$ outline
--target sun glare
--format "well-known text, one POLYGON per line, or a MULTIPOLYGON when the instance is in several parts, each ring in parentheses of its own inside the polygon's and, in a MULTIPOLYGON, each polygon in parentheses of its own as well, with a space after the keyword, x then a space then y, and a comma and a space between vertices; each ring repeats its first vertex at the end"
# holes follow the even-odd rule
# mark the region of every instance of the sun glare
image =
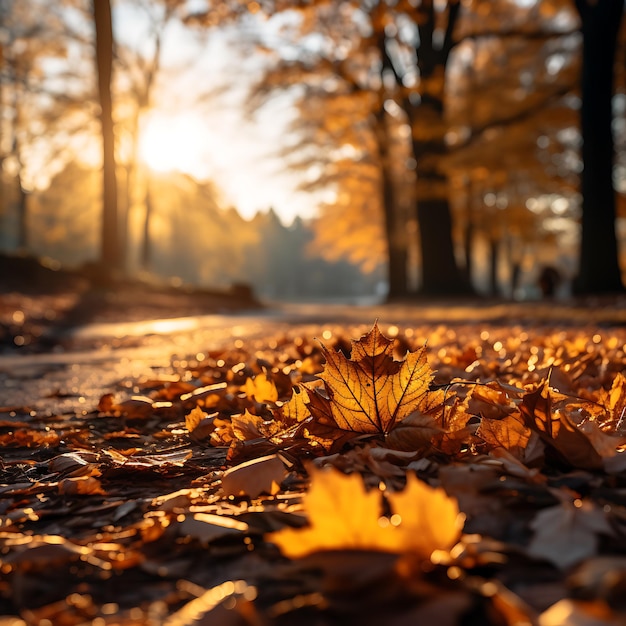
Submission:
POLYGON ((145 119, 141 132, 139 150, 140 159, 152 170, 156 172, 180 171, 191 175, 197 178, 207 178, 209 167, 208 157, 209 151, 206 126, 198 115, 173 116, 157 113, 153 113, 145 119))

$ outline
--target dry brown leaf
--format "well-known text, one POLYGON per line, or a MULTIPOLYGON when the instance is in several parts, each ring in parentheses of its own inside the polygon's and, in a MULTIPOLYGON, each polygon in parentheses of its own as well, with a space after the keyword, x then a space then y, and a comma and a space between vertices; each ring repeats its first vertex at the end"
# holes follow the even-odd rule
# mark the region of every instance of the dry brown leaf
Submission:
POLYGON ((96 465, 99 458, 97 453, 84 450, 61 454, 54 457, 48 461, 48 470, 51 472, 62 473, 69 477, 88 475, 98 476, 100 473, 96 465))
POLYGON ((416 451, 426 449, 430 447, 434 437, 442 433, 443 430, 431 415, 426 415, 420 412, 415 412, 407 418, 396 424, 394 428, 390 431, 386 439, 386 445, 391 448, 403 451, 416 451))
POLYGON ((240 535, 249 531, 246 523, 221 515, 202 513, 196 513, 192 515, 185 515, 183 520, 178 523, 177 530, 180 535, 196 539, 205 545, 229 535, 240 535))
POLYGON ((196 406, 190 412, 186 414, 185 419, 185 425, 188 431, 192 432, 196 429, 202 420, 206 418, 208 414, 203 411, 200 407, 196 406))
POLYGON ((493 381, 482 385, 477 385, 472 388, 468 394, 468 406, 470 413, 490 419, 502 419, 516 410, 516 405, 514 401, 510 396, 512 393, 510 388, 508 389, 503 386, 497 381, 493 381))
MULTIPOLYGON (((407 354, 403 361, 397 361, 393 358, 394 342, 381 334, 376 323, 371 331, 352 344, 351 358, 347 359, 341 352, 334 352, 322 347, 326 363, 324 370, 319 376, 325 383, 328 395, 328 408, 320 413, 325 420, 329 414, 339 428, 364 433, 388 433, 394 425, 425 405, 432 374, 427 362, 424 348, 407 354)), ((319 412, 312 400, 308 405, 315 418, 319 412)))
POLYGON ((589 501, 577 500, 573 502, 564 501, 555 506, 549 507, 540 511, 531 523, 531 527, 534 531, 534 535, 528 547, 528 552, 532 557, 547 559, 560 568, 566 569, 597 553, 599 534, 611 535, 613 531, 606 518, 606 514, 589 501))
POLYGON ((79 477, 68 478, 61 480, 58 485, 59 493, 66 495, 106 495, 106 492, 103 490, 101 482, 97 478, 90 476, 77 476, 79 477))
POLYGON ((618 372, 612 383, 611 389, 607 392, 602 390, 600 394, 600 403, 604 405, 609 415, 609 419, 603 424, 603 429, 608 427, 611 431, 622 435, 626 435, 626 377, 622 372, 618 372))
POLYGON ((251 498, 256 498, 262 493, 273 494, 277 493, 287 473, 283 463, 277 455, 269 455, 242 463, 226 471, 222 477, 222 490, 225 496, 247 496, 251 498))
POLYGON ((231 416, 232 431, 235 437, 241 441, 247 441, 259 438, 263 436, 262 431, 264 420, 259 416, 252 414, 246 409, 243 415, 235 415, 231 416))
POLYGON ((587 436, 582 432, 568 418, 566 412, 553 410, 553 403, 555 398, 560 398, 560 394, 551 390, 548 381, 543 381, 534 391, 526 394, 522 399, 520 410, 525 422, 526 426, 538 434, 547 446, 554 451, 561 460, 576 468, 596 470, 603 468, 603 460, 594 447, 587 436))

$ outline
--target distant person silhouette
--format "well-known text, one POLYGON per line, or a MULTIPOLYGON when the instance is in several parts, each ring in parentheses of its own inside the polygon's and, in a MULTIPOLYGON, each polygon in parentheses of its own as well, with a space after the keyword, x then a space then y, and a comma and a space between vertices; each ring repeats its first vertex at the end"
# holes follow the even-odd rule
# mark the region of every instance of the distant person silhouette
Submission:
POLYGON ((544 266, 539 274, 538 283, 539 287, 544 298, 551 298, 555 295, 557 287, 561 281, 561 277, 559 271, 555 268, 551 266, 544 266))

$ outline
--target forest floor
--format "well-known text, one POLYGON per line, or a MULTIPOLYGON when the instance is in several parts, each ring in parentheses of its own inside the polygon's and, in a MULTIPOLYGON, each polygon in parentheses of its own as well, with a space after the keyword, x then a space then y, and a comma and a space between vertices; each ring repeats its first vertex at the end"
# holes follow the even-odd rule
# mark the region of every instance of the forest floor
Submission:
MULTIPOLYGON (((222 341, 196 345, 192 355, 173 364, 164 349, 162 367, 105 391, 94 405, 66 412, 51 409, 52 403, 0 407, 0 625, 229 625, 408 624, 539 626, 617 625, 626 623, 626 329, 623 302, 617 301, 529 307, 468 303, 420 309, 419 316, 406 307, 375 311, 347 309, 333 322, 319 312, 301 315, 299 324, 263 323, 259 332, 234 334, 221 330, 222 341)), ((8 291, 14 300, 2 299, 8 354, 56 350, 43 339, 51 321, 121 321, 245 309, 228 298, 203 304, 167 297, 168 306, 145 308, 144 294, 136 311, 109 296, 72 319, 84 287, 73 290, 75 299, 59 314, 59 299, 73 295, 64 288, 50 293, 8 291)), ((116 352, 106 357, 115 367, 116 352)))

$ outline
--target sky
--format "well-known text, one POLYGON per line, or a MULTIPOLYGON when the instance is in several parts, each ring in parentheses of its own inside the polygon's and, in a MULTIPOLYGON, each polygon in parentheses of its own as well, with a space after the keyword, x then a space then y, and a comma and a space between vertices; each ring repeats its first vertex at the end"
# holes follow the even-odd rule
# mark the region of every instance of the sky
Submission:
MULTIPOLYGON (((288 123, 297 114, 292 103, 283 97, 269 102, 256 112, 253 118, 247 117, 244 110, 248 83, 258 77, 264 60, 261 55, 247 55, 229 42, 234 31, 211 31, 195 35, 178 23, 173 21, 167 29, 163 48, 161 82, 153 103, 155 108, 145 121, 142 148, 143 158, 156 170, 179 169, 199 179, 210 179, 222 190, 224 204, 237 208, 244 217, 273 208, 285 223, 290 223, 297 214, 308 218, 315 214, 319 196, 297 191, 298 179, 277 156, 289 131, 288 123), (196 100, 203 94, 208 96, 200 104, 196 100)), ((144 22, 140 11, 118 4, 114 22, 117 40, 133 47, 145 46, 148 39, 142 26, 144 22)))

